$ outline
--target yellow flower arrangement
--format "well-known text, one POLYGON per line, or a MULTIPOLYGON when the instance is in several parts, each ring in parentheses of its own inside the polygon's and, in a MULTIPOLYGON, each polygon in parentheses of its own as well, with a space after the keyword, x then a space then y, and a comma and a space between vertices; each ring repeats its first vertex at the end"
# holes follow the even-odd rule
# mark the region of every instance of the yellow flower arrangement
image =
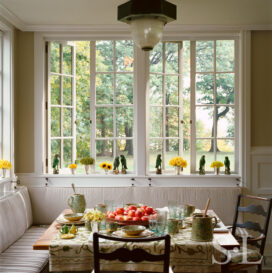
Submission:
POLYGON ((225 165, 220 161, 215 161, 211 163, 210 167, 215 168, 223 167, 225 165))
POLYGON ((70 164, 69 167, 71 169, 76 169, 77 168, 77 164, 70 164))
POLYGON ((112 169, 112 164, 105 162, 103 162, 99 165, 101 169, 105 169, 110 170, 112 169))
POLYGON ((8 160, 2 160, 4 159, 0 160, 0 169, 11 169, 12 167, 11 161, 10 163, 8 160))
POLYGON ((174 167, 177 166, 185 168, 187 167, 187 161, 182 158, 182 157, 179 156, 177 157, 172 158, 169 162, 169 166, 170 165, 174 167))
POLYGON ((106 214, 101 212, 101 211, 93 209, 88 211, 87 211, 84 216, 84 219, 87 221, 94 221, 99 222, 103 220, 104 218, 105 220, 106 214))

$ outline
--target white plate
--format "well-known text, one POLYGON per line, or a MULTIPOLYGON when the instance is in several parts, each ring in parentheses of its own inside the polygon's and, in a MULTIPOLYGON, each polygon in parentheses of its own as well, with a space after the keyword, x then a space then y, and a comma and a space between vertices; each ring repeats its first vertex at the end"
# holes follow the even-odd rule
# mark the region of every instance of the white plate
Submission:
POLYGON ((83 219, 76 221, 69 221, 62 216, 64 215, 60 215, 56 220, 56 222, 64 225, 83 225, 85 223, 84 219, 83 219))

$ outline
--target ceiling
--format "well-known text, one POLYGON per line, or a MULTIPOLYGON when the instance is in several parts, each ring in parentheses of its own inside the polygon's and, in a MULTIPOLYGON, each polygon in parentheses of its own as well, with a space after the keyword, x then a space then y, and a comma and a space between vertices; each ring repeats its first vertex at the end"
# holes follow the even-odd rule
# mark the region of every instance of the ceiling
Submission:
MULTIPOLYGON (((117 21, 117 6, 128 0, 0 0, 0 15, 20 29, 25 30, 35 30, 35 26, 48 26, 82 26, 105 25, 125 25, 117 21)), ((177 20, 171 24, 189 25, 218 24, 224 25, 267 24, 272 24, 272 0, 167 0, 177 5, 177 20)))

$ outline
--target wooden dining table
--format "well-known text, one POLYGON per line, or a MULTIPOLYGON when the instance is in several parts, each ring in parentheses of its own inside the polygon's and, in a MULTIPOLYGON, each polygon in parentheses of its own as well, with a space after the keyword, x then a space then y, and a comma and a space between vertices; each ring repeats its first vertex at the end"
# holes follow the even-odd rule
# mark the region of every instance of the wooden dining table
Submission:
MULTIPOLYGON (((50 243, 55 237, 59 232, 59 229, 61 225, 55 220, 49 227, 35 243, 34 242, 33 249, 36 250, 49 250, 50 243)), ((231 233, 232 232, 228 232, 226 233, 214 233, 214 238, 218 241, 219 245, 225 249, 229 250, 240 247, 239 243, 231 233)), ((61 214, 71 213, 71 209, 65 209, 61 214)), ((218 218, 216 214, 213 210, 209 210, 209 214, 214 216, 218 218)))

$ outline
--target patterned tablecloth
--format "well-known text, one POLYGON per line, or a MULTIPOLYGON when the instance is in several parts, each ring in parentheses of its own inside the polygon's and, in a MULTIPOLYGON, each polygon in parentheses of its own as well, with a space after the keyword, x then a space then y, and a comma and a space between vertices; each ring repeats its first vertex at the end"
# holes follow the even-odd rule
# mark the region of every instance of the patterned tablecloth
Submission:
MULTIPOLYGON (((220 259, 220 247, 215 240, 212 242, 206 243, 190 241, 191 229, 187 228, 179 231, 181 233, 171 236, 171 244, 170 265, 173 266, 175 272, 221 272, 221 266, 213 262, 213 256, 218 262, 220 259)), ((85 226, 78 229, 78 233, 74 239, 68 240, 60 239, 59 235, 56 236, 54 240, 51 241, 49 254, 50 253, 49 261, 50 265, 50 271, 83 271, 92 270, 93 264, 93 242, 88 240, 90 232, 85 229, 85 226)), ((162 264, 157 262, 123 263, 117 260, 115 261, 104 261, 101 264, 101 270, 110 271, 122 271, 126 270, 139 271, 151 271, 162 272, 162 264)), ((140 245, 142 248, 147 249, 151 253, 156 253, 158 254, 164 251, 164 242, 152 242, 150 243, 126 243, 127 248, 132 249, 140 245)), ((102 240, 104 241, 100 241, 100 250, 106 252, 111 252, 120 247, 124 247, 124 243, 102 240)))

